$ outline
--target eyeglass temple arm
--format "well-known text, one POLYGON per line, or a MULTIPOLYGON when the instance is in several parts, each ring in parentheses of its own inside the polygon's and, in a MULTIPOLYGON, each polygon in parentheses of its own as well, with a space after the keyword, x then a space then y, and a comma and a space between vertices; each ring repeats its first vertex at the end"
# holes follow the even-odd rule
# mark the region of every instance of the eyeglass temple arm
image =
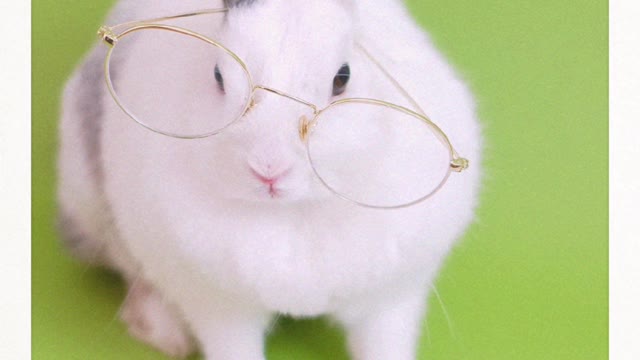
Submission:
POLYGON ((432 122, 418 103, 408 92, 382 64, 365 48, 360 43, 356 43, 356 45, 364 54, 385 76, 422 116, 424 116, 428 123, 437 129, 441 138, 452 151, 453 158, 450 165, 453 170, 459 172, 468 168, 469 162, 467 159, 460 157, 455 149, 446 135, 436 124, 432 122))
POLYGON ((227 12, 229 8, 222 8, 220 9, 208 9, 192 12, 169 16, 126 22, 110 26, 102 25, 98 31, 98 35, 107 43, 112 46, 117 42, 118 36, 113 31, 118 28, 157 22, 161 22, 174 19, 190 17, 201 15, 227 12))

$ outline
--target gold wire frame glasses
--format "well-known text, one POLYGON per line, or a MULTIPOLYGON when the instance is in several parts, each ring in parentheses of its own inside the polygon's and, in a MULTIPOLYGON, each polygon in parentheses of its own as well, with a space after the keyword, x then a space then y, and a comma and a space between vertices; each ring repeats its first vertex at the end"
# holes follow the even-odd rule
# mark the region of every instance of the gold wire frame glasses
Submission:
MULTIPOLYGON (((308 160, 315 174, 324 186, 337 196, 361 206, 372 208, 391 209, 407 207, 426 200, 442 188, 452 172, 461 172, 469 166, 468 160, 459 156, 445 133, 433 122, 428 118, 415 100, 387 70, 361 44, 356 44, 357 49, 368 59, 416 110, 412 110, 396 104, 371 98, 344 98, 336 100, 321 108, 300 98, 270 87, 254 83, 249 70, 244 61, 232 51, 216 41, 193 31, 184 28, 160 23, 169 20, 207 14, 224 13, 229 9, 211 9, 194 12, 145 20, 128 22, 110 26, 102 26, 97 33, 109 47, 104 64, 105 79, 109 92, 122 111, 137 123, 154 132, 167 136, 184 139, 196 139, 211 136, 219 133, 239 120, 255 105, 254 94, 258 91, 265 91, 292 100, 309 108, 313 113, 311 120, 302 115, 299 126, 299 135, 306 147, 308 160), (125 105, 119 96, 113 84, 110 66, 113 53, 120 40, 142 30, 159 30, 182 35, 201 41, 215 48, 238 65, 239 72, 246 78, 247 95, 239 109, 229 120, 212 129, 188 133, 166 130, 150 124, 140 118, 125 105), (377 190, 362 184, 369 182, 371 177, 363 175, 348 161, 338 171, 346 172, 353 171, 350 175, 354 178, 361 177, 362 182, 352 189, 344 189, 332 178, 336 170, 325 172, 322 158, 311 154, 323 147, 314 145, 313 136, 318 130, 320 124, 331 117, 324 115, 348 104, 352 111, 356 105, 392 112, 393 116, 419 120, 421 124, 425 125, 444 148, 447 160, 441 178, 427 186, 430 189, 419 194, 406 195, 399 201, 392 203, 381 201, 371 201, 355 194, 360 188, 379 193, 390 192, 389 184, 380 184, 377 190)), ((325 136, 324 139, 333 139, 337 136, 325 136)))

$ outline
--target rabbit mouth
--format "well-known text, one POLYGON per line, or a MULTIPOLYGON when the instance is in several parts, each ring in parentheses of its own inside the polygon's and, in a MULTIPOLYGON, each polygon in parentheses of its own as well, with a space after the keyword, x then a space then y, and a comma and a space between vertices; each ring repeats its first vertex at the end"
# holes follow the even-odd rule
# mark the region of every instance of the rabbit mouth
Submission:
POLYGON ((283 185, 279 183, 271 183, 267 184, 261 184, 257 190, 257 199, 264 201, 293 201, 297 200, 301 197, 296 195, 296 191, 283 185))
POLYGON ((261 184, 257 187, 254 187, 253 195, 251 197, 254 201, 266 203, 293 203, 306 200, 310 195, 304 189, 300 189, 296 186, 292 186, 284 181, 282 182, 265 184, 261 184))
POLYGON ((282 190, 276 187, 275 185, 271 184, 270 184, 268 189, 268 193, 271 198, 278 198, 282 196, 283 194, 282 190))

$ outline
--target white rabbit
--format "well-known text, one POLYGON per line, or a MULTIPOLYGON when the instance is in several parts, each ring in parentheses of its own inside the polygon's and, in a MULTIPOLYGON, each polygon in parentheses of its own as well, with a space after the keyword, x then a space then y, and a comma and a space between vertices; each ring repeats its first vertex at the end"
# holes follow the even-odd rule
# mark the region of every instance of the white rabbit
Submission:
MULTIPOLYGON (((414 360, 427 297, 436 274, 451 247, 473 220, 480 184, 481 134, 471 93, 398 1, 316 0, 301 2, 278 0, 214 1, 120 0, 108 24, 226 6, 230 10, 225 15, 208 15, 172 21, 211 37, 233 50, 245 61, 255 82, 277 89, 323 107, 333 100, 332 81, 341 64, 349 63, 352 74, 342 97, 371 97, 410 106, 367 62, 355 44, 363 45, 398 80, 448 136, 460 154, 472 160, 470 168, 461 174, 452 174, 442 189, 429 199, 407 208, 388 210, 366 208, 337 197, 320 183, 309 165, 299 133, 300 104, 282 97, 262 92, 255 107, 239 121, 215 136, 190 141, 157 134, 133 122, 116 104, 106 89, 102 64, 108 47, 99 43, 67 85, 64 99, 59 160, 59 202, 61 225, 71 251, 88 262, 110 266, 123 274, 129 289, 121 314, 133 335, 173 356, 185 356, 198 348, 209 359, 263 359, 264 330, 277 312, 299 317, 327 315, 344 325, 352 358, 363 360, 383 359, 414 360), (287 170, 277 180, 279 193, 255 175, 287 170)), ((156 89, 164 97, 182 102, 207 101, 201 95, 179 91, 186 86, 178 77, 173 86, 156 89)), ((113 70, 122 85, 135 87, 136 61, 114 60, 113 70)), ((157 58, 160 65, 170 67, 169 59, 157 58)))

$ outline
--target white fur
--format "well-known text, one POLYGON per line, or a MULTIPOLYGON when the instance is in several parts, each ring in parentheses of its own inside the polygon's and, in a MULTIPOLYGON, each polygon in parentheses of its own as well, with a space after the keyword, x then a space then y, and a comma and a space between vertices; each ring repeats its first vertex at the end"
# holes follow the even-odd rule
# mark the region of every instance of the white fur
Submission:
MULTIPOLYGON (((466 87, 398 1, 307 1, 302 4, 290 1, 258 0, 250 6, 232 9, 220 33, 220 15, 183 20, 178 23, 214 37, 245 59, 256 83, 276 88, 322 106, 330 102, 331 80, 343 61, 349 61, 353 74, 345 96, 373 97, 407 105, 354 48, 354 40, 362 44, 388 68, 424 108, 428 115, 445 131, 460 154, 471 160, 471 167, 462 174, 453 174, 442 190, 426 201, 401 210, 377 210, 360 207, 338 198, 326 190, 313 175, 298 135, 299 104, 268 93, 258 93, 259 105, 242 120, 219 135, 199 140, 181 140, 155 134, 134 123, 118 108, 104 89, 101 93, 104 108, 100 163, 104 172, 104 188, 97 187, 82 152, 80 122, 87 120, 70 104, 85 90, 78 74, 68 85, 61 132, 59 203, 108 250, 110 261, 132 284, 140 277, 178 309, 207 359, 263 359, 263 333, 274 313, 286 313, 295 316, 330 315, 345 325, 353 358, 363 360, 386 359, 413 360, 429 287, 451 246, 473 220, 480 180, 481 138, 473 101, 466 87), (248 169, 252 166, 262 172, 272 168, 292 169, 281 183, 285 195, 273 200, 248 169), (113 214, 117 236, 101 236, 106 208, 113 214)), ((216 1, 120 1, 111 20, 123 21, 221 6, 216 1)), ((150 318, 163 318, 172 312, 152 301, 150 318)), ((156 335, 134 334, 168 352, 179 345, 160 346, 156 335)), ((133 71, 141 64, 125 60, 120 63, 119 77, 133 71)), ((167 95, 179 99, 186 94, 167 89, 167 95)), ((186 329, 177 328, 179 340, 189 338, 186 329)), ((98 45, 93 54, 104 53, 103 45, 98 45)), ((172 324, 164 320, 151 323, 172 324)))

